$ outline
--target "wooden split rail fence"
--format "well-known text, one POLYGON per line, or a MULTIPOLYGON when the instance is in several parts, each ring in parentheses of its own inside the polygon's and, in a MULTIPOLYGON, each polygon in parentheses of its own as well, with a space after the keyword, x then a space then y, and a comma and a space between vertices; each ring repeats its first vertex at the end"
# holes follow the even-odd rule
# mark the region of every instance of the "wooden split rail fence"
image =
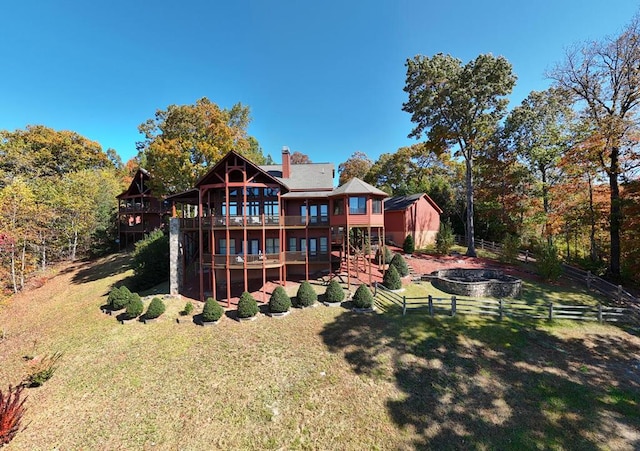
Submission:
POLYGON ((416 298, 403 296, 387 289, 382 284, 377 284, 374 288, 374 297, 380 304, 390 303, 401 308, 403 317, 410 310, 425 309, 430 316, 441 315, 454 316, 458 313, 463 314, 481 316, 485 315, 501 318, 506 317, 557 320, 564 319, 571 320, 594 321, 602 323, 637 323, 634 311, 628 308, 605 306, 601 304, 593 306, 558 304, 551 303, 529 304, 521 300, 507 299, 469 299, 453 296, 449 298, 428 296, 416 298))

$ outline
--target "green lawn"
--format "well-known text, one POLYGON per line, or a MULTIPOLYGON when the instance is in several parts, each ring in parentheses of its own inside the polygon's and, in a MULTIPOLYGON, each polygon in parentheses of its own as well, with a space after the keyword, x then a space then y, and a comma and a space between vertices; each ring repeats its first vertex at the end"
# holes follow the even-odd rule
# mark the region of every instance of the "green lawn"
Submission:
POLYGON ((20 381, 30 369, 23 355, 65 352, 57 372, 43 387, 28 390, 26 428, 7 446, 6 450, 71 449, 393 449, 636 449, 640 448, 640 339, 620 329, 592 324, 549 325, 544 322, 496 321, 461 317, 432 319, 422 314, 354 314, 342 308, 318 308, 298 310, 280 320, 261 316, 257 321, 241 324, 227 318, 216 326, 207 328, 174 322, 186 300, 169 300, 168 310, 157 324, 121 324, 99 310, 111 285, 127 277, 126 256, 118 256, 65 270, 40 289, 20 295, 0 310, 0 325, 8 335, 0 344, 0 389, 20 381))

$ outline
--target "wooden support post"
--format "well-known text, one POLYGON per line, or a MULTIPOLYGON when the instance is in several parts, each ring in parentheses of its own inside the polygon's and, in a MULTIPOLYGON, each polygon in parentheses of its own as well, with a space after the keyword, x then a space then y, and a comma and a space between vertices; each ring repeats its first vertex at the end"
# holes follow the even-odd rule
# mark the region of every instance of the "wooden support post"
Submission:
POLYGON ((598 313, 597 311, 598 318, 598 322, 601 323, 603 322, 603 318, 602 305, 601 303, 598 303, 598 313))
POLYGON ((429 314, 432 318, 434 316, 433 301, 433 299, 431 295, 428 295, 428 306, 429 314))
POLYGON ((405 316, 406 314, 406 296, 403 296, 403 304, 402 315, 405 316))
POLYGON ((548 312, 548 317, 549 321, 552 321, 553 319, 553 303, 551 302, 549 303, 548 312))
POLYGON ((451 301, 451 315, 453 318, 456 314, 457 305, 456 304, 456 296, 452 296, 451 301))

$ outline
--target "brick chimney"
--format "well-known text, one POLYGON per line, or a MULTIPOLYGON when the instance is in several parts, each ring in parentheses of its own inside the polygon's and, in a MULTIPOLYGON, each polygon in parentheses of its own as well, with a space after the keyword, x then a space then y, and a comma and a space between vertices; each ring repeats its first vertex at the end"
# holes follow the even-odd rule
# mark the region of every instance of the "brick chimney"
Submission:
POLYGON ((290 168, 291 164, 290 157, 290 152, 288 147, 287 146, 283 146, 282 151, 282 177, 285 178, 289 178, 290 176, 290 168))

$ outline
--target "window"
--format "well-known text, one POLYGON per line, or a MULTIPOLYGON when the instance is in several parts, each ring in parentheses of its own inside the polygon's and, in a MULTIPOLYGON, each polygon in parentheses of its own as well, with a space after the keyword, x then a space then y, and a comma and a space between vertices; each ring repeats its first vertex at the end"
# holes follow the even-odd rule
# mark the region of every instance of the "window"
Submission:
POLYGON ((297 249, 297 238, 293 237, 290 237, 289 240, 289 251, 296 251, 297 249))
POLYGON ((320 222, 324 224, 328 223, 328 204, 322 204, 318 207, 320 207, 320 222))
POLYGON ((382 212, 382 200, 380 199, 372 199, 372 213, 375 214, 381 214, 382 212))
POLYGON ((326 237, 320 237, 319 240, 319 249, 321 253, 327 253, 328 251, 328 238, 326 237))
POLYGON ((344 213, 344 199, 335 199, 333 202, 334 207, 334 211, 333 214, 336 215, 343 215, 344 213))
MULTIPOLYGON (((219 242, 220 254, 225 255, 227 254, 227 244, 226 239, 220 239, 219 242)), ((236 253, 235 248, 235 239, 231 239, 229 242, 229 255, 232 255, 236 253)))
POLYGON ((301 218, 300 221, 301 224, 306 224, 307 210, 307 206, 305 205, 301 205, 300 210, 300 214, 301 218))
POLYGON ((356 215, 362 214, 366 214, 366 197, 349 197, 349 214, 356 215))
POLYGON ((309 254, 315 256, 317 253, 317 239, 315 238, 309 238, 309 254))
POLYGON ((305 238, 301 238, 300 241, 300 250, 305 253, 307 248, 306 243, 307 245, 306 240, 305 238))
POLYGON ((316 205, 310 205, 309 207, 310 223, 313 224, 317 224, 318 222, 318 206, 316 205))
POLYGON ((279 238, 266 238, 266 249, 265 249, 267 254, 275 254, 280 252, 279 238))

